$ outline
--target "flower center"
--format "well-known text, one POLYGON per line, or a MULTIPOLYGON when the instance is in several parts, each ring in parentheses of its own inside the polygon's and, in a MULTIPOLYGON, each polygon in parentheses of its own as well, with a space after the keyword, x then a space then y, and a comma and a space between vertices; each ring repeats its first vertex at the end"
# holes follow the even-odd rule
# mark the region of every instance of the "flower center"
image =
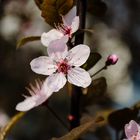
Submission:
POLYGON ((68 65, 66 61, 63 61, 57 64, 58 68, 58 72, 60 73, 61 72, 65 74, 67 74, 69 69, 70 69, 70 66, 68 65))
POLYGON ((72 28, 68 27, 64 29, 66 30, 65 31, 64 35, 69 35, 67 36, 71 37, 71 29, 72 28))
POLYGON ((65 35, 68 35, 69 38, 71 38, 71 32, 72 30, 70 26, 67 26, 63 24, 58 24, 60 25, 56 26, 56 30, 57 29, 65 35))

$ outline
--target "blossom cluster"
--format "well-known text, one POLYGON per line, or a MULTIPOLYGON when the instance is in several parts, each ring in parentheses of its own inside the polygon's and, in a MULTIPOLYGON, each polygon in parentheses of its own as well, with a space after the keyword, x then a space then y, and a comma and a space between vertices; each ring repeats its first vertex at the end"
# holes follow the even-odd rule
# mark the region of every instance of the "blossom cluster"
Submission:
POLYGON ((90 54, 90 49, 87 45, 81 44, 78 45, 69 50, 67 44, 68 41, 73 37, 73 33, 74 33, 78 30, 79 26, 79 16, 76 16, 76 7, 74 6, 68 13, 67 15, 63 16, 62 15, 62 19, 63 23, 58 25, 55 29, 53 29, 46 33, 43 33, 41 37, 41 41, 44 46, 48 48, 47 49, 48 56, 41 56, 32 60, 30 64, 32 69, 35 73, 44 75, 48 76, 45 80, 44 82, 36 81, 36 85, 34 87, 32 84, 28 90, 31 95, 30 97, 25 96, 25 100, 17 105, 16 109, 20 111, 26 111, 31 109, 41 104, 47 100, 52 94, 52 93, 57 92, 62 88, 63 88, 67 81, 70 83, 75 85, 81 87, 85 88, 89 86, 91 82, 91 78, 88 72, 81 68, 79 67, 81 66, 86 62, 90 54))

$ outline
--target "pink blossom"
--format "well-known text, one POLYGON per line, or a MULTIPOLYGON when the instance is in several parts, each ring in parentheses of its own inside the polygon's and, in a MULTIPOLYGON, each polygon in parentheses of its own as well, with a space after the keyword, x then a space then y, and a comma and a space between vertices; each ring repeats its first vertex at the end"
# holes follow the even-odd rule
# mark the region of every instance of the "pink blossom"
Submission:
POLYGON ((49 89, 46 83, 46 81, 42 82, 38 80, 38 82, 36 79, 35 84, 35 85, 34 87, 31 83, 30 86, 30 88, 27 88, 27 89, 31 96, 25 96, 24 94, 25 100, 17 104, 16 109, 16 110, 21 111, 27 111, 37 106, 38 106, 44 102, 51 96, 53 92, 52 93, 51 89, 49 89))
POLYGON ((77 86, 85 88, 90 85, 91 81, 91 78, 88 72, 81 68, 79 67, 84 64, 88 58, 90 53, 90 49, 88 46, 81 44, 76 46, 70 50, 68 52, 68 48, 66 45, 63 40, 63 38, 60 39, 56 40, 51 42, 48 48, 47 49, 49 57, 45 56, 38 57, 31 61, 30 66, 31 64, 31 69, 38 74, 48 75, 50 76, 46 79, 48 87, 50 88, 55 92, 59 91, 66 83, 66 76, 68 80, 68 81, 73 84, 77 86))
POLYGON ((109 55, 107 58, 106 64, 108 65, 112 65, 116 64, 118 60, 118 56, 116 54, 111 54, 113 55, 109 55))
POLYGON ((123 139, 126 140, 140 140, 140 126, 133 120, 132 120, 127 124, 125 126, 125 132, 127 139, 123 139))
POLYGON ((62 19, 63 23, 58 25, 57 27, 56 25, 56 29, 53 29, 46 33, 43 33, 41 36, 41 41, 44 46, 48 46, 50 42, 54 40, 59 39, 64 36, 66 35, 70 38, 71 38, 73 33, 77 31, 79 27, 79 16, 76 16, 76 6, 75 6, 64 16, 62 16, 62 19))

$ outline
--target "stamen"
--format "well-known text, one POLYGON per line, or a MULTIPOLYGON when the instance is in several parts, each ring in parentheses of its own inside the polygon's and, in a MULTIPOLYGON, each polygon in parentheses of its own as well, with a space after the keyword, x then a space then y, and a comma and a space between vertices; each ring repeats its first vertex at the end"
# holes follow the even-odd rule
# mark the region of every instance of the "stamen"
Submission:
POLYGON ((31 90, 34 92, 35 92, 37 88, 30 83, 29 85, 31 90))
POLYGON ((57 25, 54 23, 55 28, 59 31, 63 33, 65 35, 69 35, 67 36, 71 37, 71 27, 65 25, 61 23, 57 23, 59 24, 57 25))
POLYGON ((59 63, 58 64, 58 72, 63 72, 61 73, 67 74, 69 69, 70 69, 70 65, 67 64, 67 61, 63 61, 59 63))
POLYGON ((34 94, 35 96, 35 92, 31 89, 27 87, 25 87, 26 89, 30 94, 31 95, 33 96, 34 94))
POLYGON ((34 96, 33 95, 37 94, 39 90, 40 90, 43 83, 42 82, 40 79, 36 79, 35 81, 35 85, 34 85, 30 83, 29 86, 30 87, 25 87, 26 89, 30 94, 30 95, 34 96))

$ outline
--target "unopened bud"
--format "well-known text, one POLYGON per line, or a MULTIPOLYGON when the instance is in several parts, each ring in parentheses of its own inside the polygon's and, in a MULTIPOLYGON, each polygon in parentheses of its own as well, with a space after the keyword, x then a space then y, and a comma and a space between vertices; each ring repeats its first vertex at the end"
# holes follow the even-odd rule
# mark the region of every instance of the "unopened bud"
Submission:
POLYGON ((69 121, 73 121, 75 117, 72 115, 68 115, 68 119, 69 121))
POLYGON ((118 60, 118 56, 115 54, 111 54, 113 55, 110 55, 107 57, 106 66, 112 65, 116 64, 118 60))

